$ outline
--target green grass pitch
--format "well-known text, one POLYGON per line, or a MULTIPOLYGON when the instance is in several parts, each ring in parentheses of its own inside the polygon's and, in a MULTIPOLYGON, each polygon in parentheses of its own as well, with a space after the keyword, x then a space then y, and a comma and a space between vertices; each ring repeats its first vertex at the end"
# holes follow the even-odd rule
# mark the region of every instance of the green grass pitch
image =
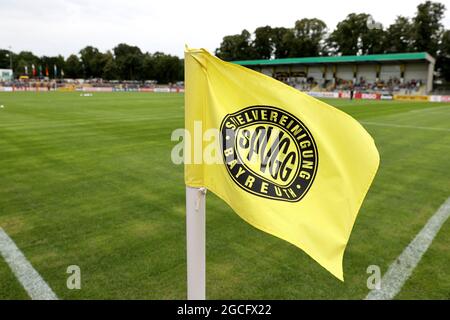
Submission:
MULTIPOLYGON (((185 299, 186 294, 185 219, 183 167, 172 164, 169 154, 175 143, 170 141, 171 131, 184 126, 183 94, 117 93, 94 93, 92 97, 81 97, 79 93, 0 93, 0 110, 0 225, 10 236, 60 299, 185 299), (81 266, 82 290, 70 290, 66 288, 67 265, 81 266)), ((244 222, 226 205, 210 192, 207 198, 207 298, 212 299, 362 299, 368 293, 366 268, 370 265, 380 265, 382 273, 415 236, 443 202, 450 196, 450 104, 416 102, 326 100, 361 121, 374 138, 381 155, 380 169, 358 216, 344 259, 345 282, 341 283, 300 250, 286 242, 259 231, 244 222)), ((448 221, 441 230, 397 298, 406 299, 450 299, 450 282, 448 263, 450 259, 450 225, 448 221)), ((4 261, 0 257, 0 299, 28 299, 27 295, 4 261)))

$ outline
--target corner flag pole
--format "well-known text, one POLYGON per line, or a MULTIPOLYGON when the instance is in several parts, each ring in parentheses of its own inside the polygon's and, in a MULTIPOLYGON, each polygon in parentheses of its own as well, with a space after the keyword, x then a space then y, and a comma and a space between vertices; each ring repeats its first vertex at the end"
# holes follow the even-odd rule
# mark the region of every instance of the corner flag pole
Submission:
POLYGON ((187 249, 187 296, 188 300, 205 300, 205 280, 206 276, 205 259, 205 210, 206 188, 194 188, 186 186, 186 217, 187 249))

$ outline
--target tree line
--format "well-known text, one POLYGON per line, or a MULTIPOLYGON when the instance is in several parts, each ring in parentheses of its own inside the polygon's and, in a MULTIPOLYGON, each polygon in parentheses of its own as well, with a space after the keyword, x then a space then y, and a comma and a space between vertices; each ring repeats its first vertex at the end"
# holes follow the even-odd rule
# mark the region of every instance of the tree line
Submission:
POLYGON ((339 22, 334 30, 329 31, 325 22, 316 18, 310 19, 306 18, 296 21, 292 28, 264 26, 256 28, 253 34, 244 29, 240 34, 225 36, 215 54, 226 61, 280 58, 340 55, 354 55, 417 52, 427 52, 437 58, 437 69, 446 80, 450 82, 450 30, 445 30, 442 22, 446 8, 443 3, 427 1, 418 5, 415 17, 398 16, 392 24, 385 27, 375 21, 370 14, 362 13, 350 13, 344 20, 339 22))
POLYGON ((0 68, 9 68, 12 60, 12 66, 16 77, 25 74, 26 70, 30 76, 32 72, 32 65, 34 65, 37 71, 39 77, 40 72, 43 76, 47 71, 50 78, 60 78, 63 76, 66 78, 101 78, 107 80, 155 80, 161 83, 168 83, 183 80, 184 76, 184 61, 178 57, 160 52, 150 53, 147 52, 143 53, 139 47, 122 43, 104 53, 92 46, 88 46, 80 50, 78 54, 73 54, 65 59, 62 55, 54 56, 45 56, 39 57, 28 51, 23 51, 17 54, 12 53, 12 59, 11 59, 9 50, 0 50, 0 68))

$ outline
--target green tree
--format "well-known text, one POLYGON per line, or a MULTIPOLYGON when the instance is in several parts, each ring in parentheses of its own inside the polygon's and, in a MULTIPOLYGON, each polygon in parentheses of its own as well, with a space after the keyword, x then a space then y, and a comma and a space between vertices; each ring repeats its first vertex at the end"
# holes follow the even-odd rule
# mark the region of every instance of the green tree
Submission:
POLYGON ((288 56, 293 57, 301 57, 318 56, 322 51, 327 28, 326 24, 322 20, 316 19, 305 19, 307 18, 296 21, 294 28, 288 32, 286 34, 284 39, 286 44, 289 48, 288 56))
POLYGON ((180 59, 175 56, 165 54, 161 52, 156 52, 147 60, 146 58, 146 66, 149 67, 150 66, 149 72, 151 72, 154 74, 149 74, 149 80, 155 80, 159 83, 172 83, 183 79, 180 77, 182 72, 181 72, 180 68, 182 68, 180 59))
POLYGON ((177 82, 178 81, 183 81, 184 79, 185 68, 184 67, 184 59, 179 59, 178 66, 177 82))
POLYGON ((277 28, 272 28, 272 35, 271 37, 274 49, 274 54, 275 58, 285 58, 289 56, 291 46, 289 45, 290 35, 291 30, 287 28, 281 27, 275 27, 277 28))
POLYGON ((414 49, 418 51, 424 51, 429 53, 432 55, 436 55, 439 44, 439 39, 441 38, 443 31, 443 26, 441 22, 444 15, 445 9, 445 5, 437 2, 426 1, 426 2, 418 5, 416 15, 413 19, 414 49))
POLYGON ((87 78, 98 78, 102 76, 103 69, 102 60, 102 53, 96 48, 92 46, 88 46, 80 50, 81 64, 82 62, 84 76, 87 78))
POLYGON ((382 53, 384 50, 383 46, 385 33, 384 32, 381 25, 369 29, 368 25, 368 21, 371 17, 370 15, 362 13, 361 14, 351 13, 343 21, 339 22, 335 30, 331 34, 328 40, 328 45, 332 52, 336 54, 339 53, 343 55, 371 54, 374 53, 382 53))
POLYGON ((115 80, 119 78, 117 65, 113 55, 111 51, 107 51, 104 55, 103 53, 101 57, 101 62, 100 62, 103 67, 102 74, 102 78, 106 80, 115 80))
POLYGON ((145 53, 143 59, 143 63, 142 74, 143 80, 156 80, 156 76, 155 63, 153 56, 149 52, 145 53))
POLYGON ((75 79, 84 77, 83 76, 83 70, 81 62, 77 55, 73 54, 67 58, 65 64, 64 72, 66 77, 75 79))
POLYGON ((398 16, 393 24, 388 27, 386 31, 385 48, 386 52, 393 53, 399 53, 411 51, 413 50, 413 26, 409 18, 402 16, 398 16))
POLYGON ((450 82, 450 30, 446 30, 443 34, 440 42, 439 53, 437 59, 437 69, 439 72, 442 78, 449 82, 450 82))
POLYGON ((125 80, 138 80, 142 79, 142 74, 141 70, 143 65, 144 56, 140 49, 136 46, 132 46, 122 43, 113 49, 118 72, 120 79, 125 80))
POLYGON ((271 59, 274 49, 274 45, 272 40, 273 32, 272 28, 269 26, 265 26, 263 27, 259 27, 254 31, 255 38, 253 42, 254 52, 256 59, 271 59))
MULTIPOLYGON (((10 51, 5 49, 0 49, 0 68, 9 69, 10 67, 10 51)), ((13 69, 14 67, 15 56, 12 52, 13 69)))
POLYGON ((346 19, 338 23, 336 28, 331 34, 328 40, 330 49, 331 47, 335 53, 339 53, 345 55, 353 55, 357 54, 360 50, 360 38, 362 33, 367 31, 366 20, 367 22, 367 15, 363 14, 350 13, 346 19))
POLYGON ((21 51, 20 53, 14 56, 14 65, 15 73, 16 75, 20 75, 25 74, 26 67, 28 71, 28 75, 31 75, 32 69, 31 67, 33 63, 36 66, 39 62, 39 57, 38 57, 31 52, 29 51, 21 51))
POLYGON ((254 59, 256 55, 252 43, 251 34, 247 30, 243 30, 240 34, 225 36, 220 46, 216 51, 216 55, 222 59, 227 61, 240 60, 254 59))
POLYGON ((361 48, 362 54, 382 54, 386 52, 386 33, 383 28, 383 27, 380 23, 378 27, 369 28, 366 32, 361 34, 361 48))
POLYGON ((65 66, 65 62, 64 58, 60 55, 56 56, 42 56, 40 59, 39 64, 42 65, 43 70, 43 74, 45 77, 45 69, 48 68, 49 77, 51 78, 55 78, 54 71, 54 67, 56 64, 58 75, 57 73, 56 78, 60 78, 60 72, 65 66))

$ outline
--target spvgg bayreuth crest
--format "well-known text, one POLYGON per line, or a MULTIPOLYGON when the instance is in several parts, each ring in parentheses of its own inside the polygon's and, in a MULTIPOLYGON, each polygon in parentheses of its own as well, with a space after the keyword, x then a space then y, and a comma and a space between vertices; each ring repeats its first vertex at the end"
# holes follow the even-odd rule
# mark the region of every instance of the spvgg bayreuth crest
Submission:
POLYGON ((230 176, 239 187, 257 196, 282 201, 297 202, 305 196, 314 181, 318 165, 318 156, 317 147, 311 134, 304 124, 290 113, 272 106, 250 106, 235 113, 227 115, 223 120, 221 126, 222 152, 227 170, 230 176))

